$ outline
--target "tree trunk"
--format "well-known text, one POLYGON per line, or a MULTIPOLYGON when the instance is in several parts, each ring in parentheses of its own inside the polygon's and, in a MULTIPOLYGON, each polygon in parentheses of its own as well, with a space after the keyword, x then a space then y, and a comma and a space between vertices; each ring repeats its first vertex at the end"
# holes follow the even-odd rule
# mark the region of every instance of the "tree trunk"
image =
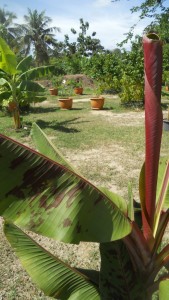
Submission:
POLYGON ((21 128, 22 126, 20 118, 20 114, 19 109, 18 107, 14 109, 13 112, 14 121, 15 127, 16 130, 21 128))

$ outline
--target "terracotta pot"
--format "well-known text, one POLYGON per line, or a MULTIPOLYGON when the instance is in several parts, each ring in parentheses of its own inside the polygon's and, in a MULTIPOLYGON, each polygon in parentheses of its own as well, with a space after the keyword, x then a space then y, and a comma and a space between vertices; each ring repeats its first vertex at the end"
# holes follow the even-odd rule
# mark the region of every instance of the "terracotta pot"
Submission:
POLYGON ((73 100, 72 98, 60 98, 59 100, 58 98, 59 104, 61 109, 68 110, 72 108, 73 100))
POLYGON ((81 87, 75 87, 74 89, 74 93, 77 94, 82 95, 83 93, 83 88, 81 87))
POLYGON ((58 89, 56 88, 53 88, 49 89, 51 95, 58 95, 58 89))
POLYGON ((91 101, 91 108, 95 110, 98 110, 103 109, 104 103, 104 97, 94 97, 90 99, 91 101))
POLYGON ((168 90, 169 92, 169 86, 165 86, 167 92, 168 90))

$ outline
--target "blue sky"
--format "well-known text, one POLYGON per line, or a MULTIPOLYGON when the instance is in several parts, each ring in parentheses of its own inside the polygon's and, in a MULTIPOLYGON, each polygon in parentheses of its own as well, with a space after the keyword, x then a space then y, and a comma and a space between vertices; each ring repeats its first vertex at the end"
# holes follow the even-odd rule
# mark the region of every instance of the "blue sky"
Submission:
MULTIPOLYGON (((32 10, 37 9, 39 13, 40 11, 45 10, 47 16, 52 18, 51 26, 56 26, 61 28, 61 32, 56 34, 56 38, 61 41, 65 40, 63 35, 68 34, 73 41, 74 36, 70 33, 70 28, 75 28, 78 32, 79 26, 79 19, 83 18, 84 21, 88 21, 90 25, 88 33, 90 34, 95 30, 97 34, 96 37, 100 39, 103 46, 107 49, 112 49, 116 48, 116 44, 125 38, 124 33, 129 31, 129 28, 134 24, 138 22, 138 14, 131 14, 130 9, 133 5, 143 2, 136 0, 132 1, 122 0, 113 4, 110 0, 14 0, 2 0, 1 7, 5 6, 5 9, 16 13, 18 23, 23 23, 23 15, 27 14, 27 7, 32 10)), ((135 30, 135 34, 141 34, 146 25, 150 24, 150 20, 146 19, 138 23, 138 24, 135 30)))

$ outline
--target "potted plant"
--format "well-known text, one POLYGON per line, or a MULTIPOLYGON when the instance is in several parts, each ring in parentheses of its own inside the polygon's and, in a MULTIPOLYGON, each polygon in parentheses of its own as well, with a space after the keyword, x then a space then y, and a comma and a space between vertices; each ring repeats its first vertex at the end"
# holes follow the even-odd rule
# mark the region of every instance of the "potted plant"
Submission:
POLYGON ((77 79, 76 81, 75 79, 74 88, 74 92, 75 94, 82 95, 83 93, 83 87, 82 80, 81 79, 77 79))
POLYGON ((101 88, 100 84, 97 84, 96 87, 95 91, 94 89, 95 93, 95 97, 94 95, 91 99, 90 97, 91 104, 91 108, 94 110, 99 110, 103 109, 105 99, 104 97, 100 95, 103 89, 101 88))
POLYGON ((72 108, 73 102, 73 98, 69 97, 65 98, 60 98, 58 99, 60 108, 64 110, 68 110, 72 108))
POLYGON ((62 79, 62 83, 60 89, 61 97, 58 99, 60 108, 64 110, 68 110, 72 108, 73 102, 73 98, 69 96, 71 93, 71 85, 69 80, 64 79, 63 81, 62 79))
POLYGON ((167 91, 169 91, 169 80, 166 80, 165 85, 166 92, 167 91))
POLYGON ((54 76, 51 81, 52 81, 52 87, 48 90, 50 91, 50 95, 58 95, 58 90, 61 84, 63 79, 62 80, 62 76, 54 76))

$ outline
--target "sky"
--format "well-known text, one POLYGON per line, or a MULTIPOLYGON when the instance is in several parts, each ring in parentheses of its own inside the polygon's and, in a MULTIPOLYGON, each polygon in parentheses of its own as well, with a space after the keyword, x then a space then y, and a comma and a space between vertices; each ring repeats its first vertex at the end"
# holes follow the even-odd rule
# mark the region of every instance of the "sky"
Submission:
MULTIPOLYGON (((79 32, 80 23, 78 19, 83 18, 84 22, 89 21, 89 27, 88 34, 91 34, 94 30, 96 33, 96 38, 100 39, 101 43, 104 47, 106 49, 112 50, 116 48, 118 43, 125 39, 125 35, 124 34, 128 32, 131 26, 139 21, 139 13, 130 13, 130 8, 134 5, 140 4, 143 1, 136 0, 132 1, 123 0, 113 3, 109 0, 14 0, 2 0, 0 7, 15 13, 17 16, 16 22, 21 24, 24 23, 23 15, 27 14, 28 8, 32 10, 36 9, 39 13, 44 10, 46 15, 52 19, 50 26, 55 26, 60 28, 61 32, 56 34, 57 41, 64 41, 64 34, 68 34, 71 42, 75 40, 75 36, 71 33, 70 29, 73 28, 79 32)), ((145 19, 138 23, 135 29, 135 34, 142 34, 144 28, 150 23, 151 19, 145 19)), ((129 48, 129 43, 123 47, 129 48)))

